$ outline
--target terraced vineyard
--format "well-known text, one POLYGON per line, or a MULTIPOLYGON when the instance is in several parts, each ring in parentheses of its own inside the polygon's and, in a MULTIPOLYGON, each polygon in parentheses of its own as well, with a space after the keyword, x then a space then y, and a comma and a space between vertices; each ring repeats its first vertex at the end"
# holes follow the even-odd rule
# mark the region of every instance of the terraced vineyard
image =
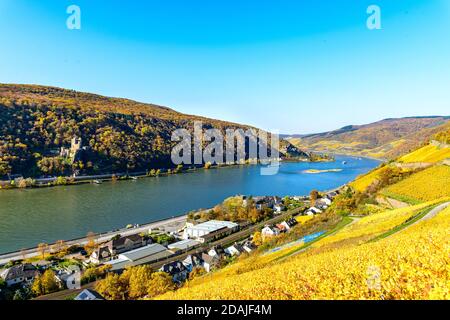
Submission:
POLYGON ((427 163, 436 163, 444 160, 450 157, 450 148, 441 148, 437 146, 430 144, 404 156, 399 159, 399 162, 408 163, 424 162, 427 163))
POLYGON ((381 168, 377 168, 366 174, 359 177, 354 181, 349 184, 351 187, 360 192, 364 192, 367 188, 377 180, 382 169, 381 168))
POLYGON ((388 187, 382 191, 383 194, 397 199, 411 202, 418 201, 428 201, 450 196, 450 166, 442 165, 437 165, 414 174, 398 183, 388 187))
POLYGON ((294 256, 282 263, 261 265, 256 265, 255 260, 249 259, 224 269, 216 274, 210 275, 193 282, 186 288, 161 296, 162 299, 450 299, 450 289, 448 283, 450 276, 448 251, 450 227, 450 206, 433 218, 420 222, 401 232, 375 242, 367 242, 370 238, 401 223, 428 206, 436 205, 437 201, 405 209, 389 211, 362 219, 348 226, 336 234, 320 241, 311 250, 294 256))

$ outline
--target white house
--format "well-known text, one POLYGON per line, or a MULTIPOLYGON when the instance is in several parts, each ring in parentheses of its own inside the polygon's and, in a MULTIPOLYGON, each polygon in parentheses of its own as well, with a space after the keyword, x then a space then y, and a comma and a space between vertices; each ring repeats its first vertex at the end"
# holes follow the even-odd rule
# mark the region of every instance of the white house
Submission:
POLYGON ((243 247, 238 244, 231 245, 233 246, 228 247, 224 250, 225 252, 226 253, 231 256, 236 256, 240 255, 244 251, 243 247))
POLYGON ((243 248, 247 253, 251 253, 255 248, 256 250, 256 246, 250 241, 248 241, 244 243, 243 248))
POLYGON ((12 286, 22 284, 28 284, 32 283, 37 274, 39 273, 36 267, 31 264, 19 264, 21 265, 16 265, 4 270, 0 273, 0 277, 5 281, 7 286, 12 286))
POLYGON ((332 202, 329 198, 324 197, 326 198, 322 198, 318 201, 321 202, 326 205, 329 206, 333 203, 332 202))
POLYGON ((280 234, 280 230, 278 228, 269 226, 267 226, 262 229, 261 234, 264 236, 276 236, 280 234))
POLYGON ((322 211, 316 207, 310 207, 312 208, 308 209, 316 214, 322 213, 322 211))
POLYGON ((214 257, 204 253, 202 255, 203 267, 208 273, 212 271, 220 262, 220 260, 218 257, 214 256, 214 257))

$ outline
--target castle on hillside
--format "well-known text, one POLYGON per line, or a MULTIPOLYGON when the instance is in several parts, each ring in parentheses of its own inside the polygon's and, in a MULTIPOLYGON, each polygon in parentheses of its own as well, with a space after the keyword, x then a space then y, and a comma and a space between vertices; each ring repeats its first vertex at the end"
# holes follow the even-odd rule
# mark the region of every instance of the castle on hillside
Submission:
POLYGON ((80 156, 81 151, 85 149, 82 145, 82 140, 80 137, 74 136, 71 141, 71 145, 70 148, 68 148, 62 147, 60 151, 60 156, 71 160, 69 161, 74 162, 78 160, 80 156))

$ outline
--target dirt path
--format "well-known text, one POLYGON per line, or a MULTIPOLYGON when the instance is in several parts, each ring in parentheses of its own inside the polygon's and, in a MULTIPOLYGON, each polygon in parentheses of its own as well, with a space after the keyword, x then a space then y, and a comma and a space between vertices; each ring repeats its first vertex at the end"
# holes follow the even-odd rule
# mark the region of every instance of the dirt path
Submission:
POLYGON ((397 209, 406 207, 410 206, 409 204, 395 199, 386 197, 378 196, 376 199, 376 201, 380 204, 385 205, 392 208, 393 209, 397 209))

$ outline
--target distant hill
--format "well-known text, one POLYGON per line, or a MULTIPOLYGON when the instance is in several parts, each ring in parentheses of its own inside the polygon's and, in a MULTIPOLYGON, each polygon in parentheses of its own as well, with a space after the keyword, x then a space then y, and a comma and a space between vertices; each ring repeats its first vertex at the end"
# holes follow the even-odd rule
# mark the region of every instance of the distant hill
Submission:
POLYGON ((289 141, 300 148, 315 151, 328 151, 346 154, 354 154, 371 157, 392 159, 416 149, 430 140, 433 136, 449 127, 450 116, 431 116, 429 117, 413 117, 393 119, 386 119, 373 123, 365 125, 349 125, 334 131, 315 134, 287 137, 289 141))
POLYGON ((204 128, 217 128, 224 133, 226 129, 249 129, 249 126, 192 115, 183 114, 163 106, 138 102, 126 99, 105 97, 99 95, 52 87, 28 85, 0 84, 0 177, 6 174, 21 174, 26 176, 57 175, 71 174, 75 170, 82 174, 92 174, 110 172, 141 171, 156 168, 167 168, 172 165, 170 156, 174 143, 170 141, 172 132, 179 128, 185 128, 193 132, 193 121, 202 121, 204 128), (81 138, 83 150, 76 155, 76 150, 70 150, 71 141, 75 136, 81 138), (61 147, 67 147, 67 155, 73 155, 75 161, 68 161, 59 157, 61 147))

